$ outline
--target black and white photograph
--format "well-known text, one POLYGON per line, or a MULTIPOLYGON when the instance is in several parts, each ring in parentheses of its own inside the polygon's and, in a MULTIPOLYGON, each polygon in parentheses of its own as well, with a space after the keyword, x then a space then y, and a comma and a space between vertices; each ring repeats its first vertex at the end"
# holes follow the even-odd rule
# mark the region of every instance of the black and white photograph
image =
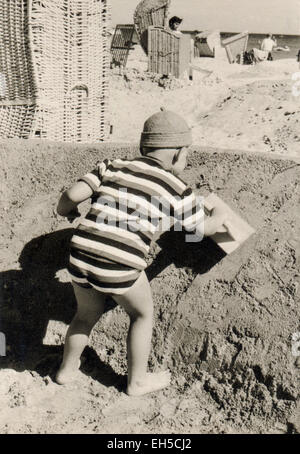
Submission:
POLYGON ((189 450, 195 435, 300 435, 300 0, 0 0, 0 379, 0 435, 100 435, 108 440, 102 447, 138 452, 154 449, 189 450))

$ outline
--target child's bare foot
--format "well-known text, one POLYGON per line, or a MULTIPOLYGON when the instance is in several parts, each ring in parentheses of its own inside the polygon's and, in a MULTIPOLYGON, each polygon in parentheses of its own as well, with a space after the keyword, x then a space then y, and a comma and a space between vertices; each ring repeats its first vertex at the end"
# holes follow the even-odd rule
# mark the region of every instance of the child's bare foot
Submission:
POLYGON ((148 373, 143 380, 134 382, 127 386, 127 390, 126 391, 128 395, 133 396, 139 396, 159 390, 169 386, 171 379, 171 375, 169 370, 156 373, 148 373))
POLYGON ((56 383, 61 385, 65 385, 74 381, 79 378, 79 369, 81 364, 79 360, 78 369, 72 369, 64 367, 66 366, 61 365, 60 369, 58 371, 55 379, 56 383))

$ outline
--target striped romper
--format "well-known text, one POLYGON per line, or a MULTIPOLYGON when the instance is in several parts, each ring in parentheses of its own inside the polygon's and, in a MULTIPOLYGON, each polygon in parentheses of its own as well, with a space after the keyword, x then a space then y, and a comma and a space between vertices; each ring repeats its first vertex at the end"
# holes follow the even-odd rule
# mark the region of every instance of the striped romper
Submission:
POLYGON ((147 266, 146 259, 152 240, 157 240, 162 233, 177 223, 188 232, 195 232, 195 226, 203 221, 203 211, 192 190, 181 180, 165 169, 152 158, 142 157, 131 160, 117 159, 112 161, 106 160, 96 166, 94 170, 87 174, 79 180, 87 183, 93 191, 91 209, 75 231, 71 241, 69 268, 72 280, 82 287, 95 289, 108 294, 124 294, 135 282, 141 273, 147 266))

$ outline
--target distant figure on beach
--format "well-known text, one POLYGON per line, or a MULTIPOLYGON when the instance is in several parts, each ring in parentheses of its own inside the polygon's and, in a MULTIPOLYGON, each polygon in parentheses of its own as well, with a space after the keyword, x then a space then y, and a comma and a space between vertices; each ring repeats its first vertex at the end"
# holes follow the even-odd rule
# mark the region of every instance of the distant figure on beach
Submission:
POLYGON ((274 39, 272 34, 268 34, 263 40, 261 43, 259 40, 260 48, 260 49, 257 48, 253 48, 251 52, 253 56, 253 63, 256 63, 264 61, 273 61, 272 51, 276 49, 277 45, 277 43, 276 39, 274 39))
POLYGON ((192 189, 177 176, 186 168, 188 149, 192 143, 191 130, 184 119, 176 113, 162 109, 145 121, 140 142, 140 155, 133 159, 107 159, 97 165, 62 194, 56 211, 71 221, 80 216, 77 205, 90 198, 91 204, 88 214, 80 221, 71 240, 69 270, 77 302, 77 312, 66 334, 63 361, 56 377, 56 382, 62 385, 76 379, 80 366, 80 357, 87 344, 91 330, 105 311, 106 298, 109 294, 128 314, 130 323, 127 340, 127 394, 138 396, 167 387, 171 378, 168 370, 149 374, 147 369, 152 337, 153 303, 150 285, 145 270, 151 243, 173 225, 187 232, 186 241, 196 242, 225 228, 229 229, 226 211, 216 206, 207 217, 192 189))
POLYGON ((277 42, 275 38, 274 39, 272 34, 268 34, 266 38, 262 41, 261 46, 261 51, 266 52, 267 52, 267 60, 269 61, 273 61, 272 51, 277 47, 277 42))
POLYGON ((176 35, 182 35, 182 33, 179 29, 180 26, 183 20, 183 19, 180 18, 176 16, 173 16, 169 21, 169 31, 176 35))
POLYGON ((289 46, 285 45, 286 46, 281 47, 283 46, 278 46, 275 48, 273 49, 276 51, 290 52, 290 50, 289 46))

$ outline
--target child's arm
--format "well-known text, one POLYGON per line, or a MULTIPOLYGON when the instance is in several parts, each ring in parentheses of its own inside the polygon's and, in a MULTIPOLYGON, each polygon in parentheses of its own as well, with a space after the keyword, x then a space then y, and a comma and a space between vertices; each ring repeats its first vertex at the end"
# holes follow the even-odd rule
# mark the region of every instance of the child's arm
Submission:
POLYGON ((101 184, 104 175, 111 162, 107 159, 102 162, 97 164, 96 168, 95 168, 90 172, 85 175, 72 186, 62 194, 57 207, 57 213, 62 216, 65 216, 71 221, 80 216, 80 214, 77 208, 78 204, 86 200, 92 196, 99 188, 101 184))
POLYGON ((224 232, 224 229, 228 230, 227 222, 228 214, 224 208, 217 206, 210 210, 210 214, 205 217, 205 206, 198 202, 195 193, 188 187, 182 195, 182 203, 175 213, 175 221, 177 219, 184 229, 188 232, 193 232, 192 235, 196 235, 199 239, 198 241, 204 237, 213 235, 218 232, 224 232))
POLYGON ((92 188, 88 184, 83 181, 79 181, 72 186, 62 194, 58 203, 57 209, 57 213, 61 216, 65 216, 73 220, 80 215, 77 208, 78 204, 86 200, 92 196, 93 192, 92 188))

